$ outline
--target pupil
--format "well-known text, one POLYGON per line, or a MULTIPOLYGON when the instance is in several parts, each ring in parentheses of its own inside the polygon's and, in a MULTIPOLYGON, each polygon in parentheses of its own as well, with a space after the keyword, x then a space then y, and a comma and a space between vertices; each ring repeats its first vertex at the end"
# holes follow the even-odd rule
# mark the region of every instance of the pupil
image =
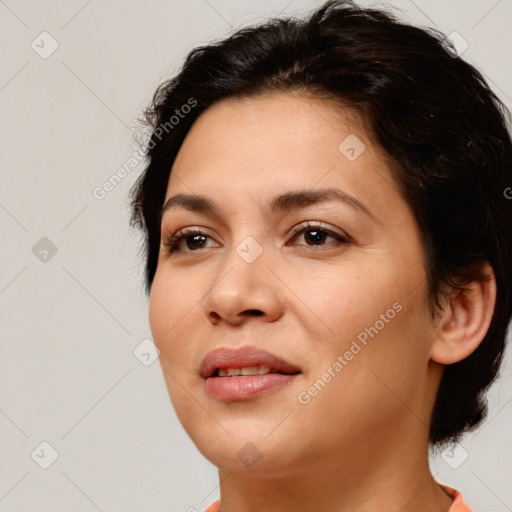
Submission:
POLYGON ((199 247, 204 243, 205 236, 203 235, 198 234, 196 235, 190 235, 187 239, 187 245, 189 249, 191 249, 199 247))
MULTIPOLYGON (((205 236, 200 234, 195 235, 187 236, 187 245, 189 249, 196 248, 200 247, 205 241, 205 236)), ((317 230, 309 230, 306 232, 306 236, 312 244, 318 244, 322 242, 325 234, 321 231, 317 230)))
POLYGON ((316 244, 321 243, 324 237, 324 233, 320 231, 316 230, 310 230, 306 232, 307 234, 307 238, 314 244, 316 244))

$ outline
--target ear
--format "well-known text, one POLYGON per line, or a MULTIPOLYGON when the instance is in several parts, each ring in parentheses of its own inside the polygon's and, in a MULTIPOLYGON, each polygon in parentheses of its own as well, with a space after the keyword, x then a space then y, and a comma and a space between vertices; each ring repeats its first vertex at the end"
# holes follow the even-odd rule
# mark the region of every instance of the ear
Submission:
POLYGON ((494 311, 496 299, 496 288, 495 275, 491 266, 486 262, 484 269, 485 273, 489 276, 489 280, 476 280, 466 285, 464 290, 453 290, 449 299, 436 321, 434 339, 431 349, 430 356, 433 361, 446 365, 455 363, 464 359, 474 352, 484 338, 490 325, 494 311))

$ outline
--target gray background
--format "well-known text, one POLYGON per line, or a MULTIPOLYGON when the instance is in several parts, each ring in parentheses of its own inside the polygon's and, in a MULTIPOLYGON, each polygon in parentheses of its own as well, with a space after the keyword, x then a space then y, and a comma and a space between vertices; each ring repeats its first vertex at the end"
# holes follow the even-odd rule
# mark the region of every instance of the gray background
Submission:
MULTIPOLYGON (((102 201, 95 198, 92 191, 110 178, 138 148, 133 139, 138 117, 161 79, 176 71, 188 51, 239 26, 271 15, 301 13, 321 3, 313 0, 250 0, 132 1, 110 0, 68 1, 0 0, 0 138, 2 259, 0 269, 1 360, 0 379, 0 511, 173 511, 202 510, 218 496, 216 469, 201 457, 180 426, 171 407, 158 361, 150 365, 143 340, 150 337, 141 271, 137 255, 138 239, 128 228, 127 192, 143 165, 137 165, 102 201), (49 56, 55 41, 59 47, 49 56)), ((512 511, 512 368, 510 350, 500 381, 491 389, 489 419, 477 432, 467 436, 457 450, 432 459, 432 470, 438 480, 460 489, 474 509, 498 512, 512 511)), ((404 17, 423 25, 437 26, 447 34, 456 31, 470 44, 463 56, 480 68, 508 107, 512 106, 512 79, 510 69, 512 0, 445 1, 397 0, 389 3, 402 10, 404 17)))

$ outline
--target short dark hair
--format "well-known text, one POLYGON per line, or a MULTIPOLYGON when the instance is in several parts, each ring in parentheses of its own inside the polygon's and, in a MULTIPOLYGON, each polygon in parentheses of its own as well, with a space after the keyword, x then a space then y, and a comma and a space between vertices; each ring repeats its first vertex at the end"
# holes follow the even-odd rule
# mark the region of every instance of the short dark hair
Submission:
POLYGON ((357 112, 373 141, 386 155, 393 178, 415 217, 421 231, 428 288, 428 302, 433 317, 440 308, 440 298, 476 279, 488 279, 483 266, 487 261, 494 271, 497 288, 497 300, 491 324, 484 339, 470 356, 445 368, 431 419, 429 437, 431 448, 458 441, 463 434, 480 423, 487 413, 485 392, 495 379, 503 356, 507 329, 511 317, 512 229, 512 200, 508 199, 506 191, 511 191, 512 146, 507 127, 509 113, 476 69, 450 51, 441 32, 411 26, 380 10, 362 8, 350 1, 329 1, 304 19, 271 19, 260 25, 244 28, 224 39, 191 51, 178 74, 158 88, 143 120, 152 128, 147 146, 148 165, 131 190, 132 226, 141 228, 145 236, 144 242, 146 291, 150 291, 157 265, 160 240, 161 211, 172 164, 189 129, 200 114, 220 100, 235 97, 245 97, 277 91, 287 91, 332 100, 357 112), (176 123, 169 120, 184 112, 176 123))

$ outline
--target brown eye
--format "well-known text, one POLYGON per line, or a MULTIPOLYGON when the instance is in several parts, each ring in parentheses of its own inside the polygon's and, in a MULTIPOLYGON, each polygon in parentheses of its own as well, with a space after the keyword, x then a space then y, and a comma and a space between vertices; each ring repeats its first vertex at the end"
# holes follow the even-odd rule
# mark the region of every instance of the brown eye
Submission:
POLYGON ((318 226, 308 224, 307 226, 301 226, 296 229, 293 235, 293 239, 300 239, 299 235, 302 235, 305 242, 305 244, 299 243, 292 244, 294 245, 320 246, 343 245, 347 245, 351 243, 350 239, 325 228, 318 226), (334 242, 329 242, 329 239, 334 239, 334 242))
POLYGON ((199 250, 199 249, 208 248, 206 245, 208 240, 212 240, 209 235, 201 231, 194 229, 182 229, 170 237, 165 242, 165 247, 169 253, 182 252, 191 252, 199 250))
POLYGON ((324 231, 316 229, 308 229, 304 231, 305 241, 310 245, 318 245, 322 243, 329 235, 324 231))

